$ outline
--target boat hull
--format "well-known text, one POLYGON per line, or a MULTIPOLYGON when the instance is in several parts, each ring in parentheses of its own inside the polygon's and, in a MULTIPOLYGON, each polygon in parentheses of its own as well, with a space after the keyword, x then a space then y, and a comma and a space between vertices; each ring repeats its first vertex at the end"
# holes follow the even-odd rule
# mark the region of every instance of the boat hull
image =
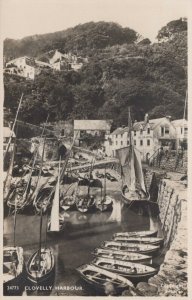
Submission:
POLYGON ((124 236, 127 237, 157 237, 157 235, 158 231, 154 230, 155 231, 151 230, 145 230, 147 231, 142 231, 126 232, 118 232, 113 235, 113 237, 119 236, 118 237, 124 236))
MULTIPOLYGON (((52 264, 50 270, 46 274, 39 277, 31 274, 30 269, 30 267, 31 263, 35 256, 37 256, 38 252, 37 250, 30 258, 27 264, 26 269, 26 276, 28 283, 28 284, 30 287, 30 288, 27 293, 29 293, 29 294, 35 290, 35 291, 39 291, 43 289, 45 292, 49 286, 53 287, 53 285, 55 277, 55 270, 54 257, 51 251, 50 253, 50 257, 52 264), (37 288, 32 288, 35 287, 37 288)), ((51 292, 50 288, 48 291, 51 292)))

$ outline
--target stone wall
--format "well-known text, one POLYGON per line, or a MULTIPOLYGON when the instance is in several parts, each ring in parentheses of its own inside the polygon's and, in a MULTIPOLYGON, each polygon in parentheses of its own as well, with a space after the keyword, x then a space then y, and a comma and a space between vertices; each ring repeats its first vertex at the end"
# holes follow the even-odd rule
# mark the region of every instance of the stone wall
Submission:
POLYGON ((188 155, 187 151, 181 152, 181 153, 174 151, 171 152, 166 154, 160 155, 157 151, 157 153, 150 162, 150 165, 154 167, 162 169, 168 171, 173 171, 182 173, 186 173, 187 172, 188 162, 188 155))
POLYGON ((160 218, 162 225, 162 230, 164 234, 165 243, 164 252, 166 252, 163 264, 160 267, 158 274, 148 280, 148 283, 140 282, 137 287, 137 291, 143 295, 148 296, 187 296, 188 292, 187 281, 187 189, 180 181, 163 179, 159 187, 159 192, 158 201, 160 212, 160 218))

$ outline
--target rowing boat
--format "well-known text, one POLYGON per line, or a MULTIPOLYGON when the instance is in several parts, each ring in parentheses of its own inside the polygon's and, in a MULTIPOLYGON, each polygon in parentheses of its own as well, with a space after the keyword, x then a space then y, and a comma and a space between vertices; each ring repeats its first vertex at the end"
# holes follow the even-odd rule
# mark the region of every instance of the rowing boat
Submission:
POLYGON ((128 242, 141 243, 155 245, 162 245, 162 244, 164 240, 163 238, 153 237, 130 237, 122 236, 118 236, 113 238, 114 241, 123 242, 128 242))
POLYGON ((111 258, 97 257, 99 258, 94 259, 91 263, 103 269, 110 270, 108 271, 114 272, 129 279, 130 280, 136 282, 146 280, 153 276, 157 273, 157 270, 151 267, 152 266, 148 266, 141 264, 126 261, 118 260, 111 258))
POLYGON ((98 267, 94 265, 85 264, 85 265, 80 266, 77 270, 81 277, 83 279, 94 288, 97 292, 99 291, 105 294, 106 294, 106 286, 110 284, 114 289, 114 294, 120 294, 125 288, 132 287, 134 288, 133 284, 129 280, 124 277, 121 276, 116 273, 111 272, 98 267))
POLYGON ((126 252, 137 252, 142 254, 153 255, 159 250, 159 246, 147 244, 129 243, 123 243, 115 241, 106 241, 101 244, 102 249, 103 247, 116 250, 120 250, 126 252))
POLYGON ((114 234, 113 236, 115 237, 119 236, 134 237, 132 236, 139 237, 156 237, 157 235, 157 231, 155 230, 147 230, 145 231, 141 231, 125 232, 119 232, 114 234))
POLYGON ((131 252, 127 252, 125 253, 124 251, 116 250, 105 248, 97 248, 91 253, 95 256, 102 257, 111 258, 124 261, 129 261, 137 263, 142 263, 147 265, 152 263, 152 257, 150 256, 138 253, 131 252))

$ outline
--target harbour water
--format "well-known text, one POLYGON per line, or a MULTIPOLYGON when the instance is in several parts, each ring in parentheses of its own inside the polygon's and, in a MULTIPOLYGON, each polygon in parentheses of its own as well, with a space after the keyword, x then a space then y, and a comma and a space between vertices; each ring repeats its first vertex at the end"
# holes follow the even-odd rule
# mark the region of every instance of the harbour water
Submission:
MULTIPOLYGON (((56 267, 55 270, 55 279, 53 287, 50 291, 41 291, 37 294, 43 295, 47 294, 56 295, 67 295, 72 296, 74 295, 85 296, 99 295, 81 280, 79 275, 75 269, 82 264, 90 263, 93 259, 92 251, 104 241, 112 239, 112 235, 117 232, 124 231, 134 231, 154 229, 159 229, 158 237, 161 235, 158 216, 152 216, 144 211, 139 213, 121 203, 121 195, 117 192, 113 192, 114 202, 112 212, 102 212, 96 211, 83 214, 77 211, 69 211, 65 212, 65 228, 63 232, 59 233, 52 233, 46 234, 47 216, 43 216, 42 239, 42 246, 45 245, 52 247, 54 251, 56 267)), ((32 215, 18 214, 16 226, 16 245, 24 247, 25 263, 29 258, 39 247, 39 239, 40 217, 37 215, 32 215)), ((4 220, 4 246, 13 245, 13 216, 7 216, 4 220)), ((163 256, 154 259, 153 263, 157 266, 162 262, 163 256)), ((31 295, 36 295, 37 291, 33 291, 31 295)))

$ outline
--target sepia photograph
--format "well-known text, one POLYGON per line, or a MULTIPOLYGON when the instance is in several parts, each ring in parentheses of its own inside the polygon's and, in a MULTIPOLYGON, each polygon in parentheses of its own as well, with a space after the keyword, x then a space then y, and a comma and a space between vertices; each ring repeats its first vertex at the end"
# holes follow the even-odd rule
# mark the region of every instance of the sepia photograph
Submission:
POLYGON ((1 104, 3 120, 2 125, 2 235, 3 244, 1 254, 3 267, 2 282, 2 296, 76 296, 177 297, 189 297, 189 280, 188 213, 189 209, 188 196, 188 57, 189 0, 0 0, 2 55, 2 83, 1 104))

